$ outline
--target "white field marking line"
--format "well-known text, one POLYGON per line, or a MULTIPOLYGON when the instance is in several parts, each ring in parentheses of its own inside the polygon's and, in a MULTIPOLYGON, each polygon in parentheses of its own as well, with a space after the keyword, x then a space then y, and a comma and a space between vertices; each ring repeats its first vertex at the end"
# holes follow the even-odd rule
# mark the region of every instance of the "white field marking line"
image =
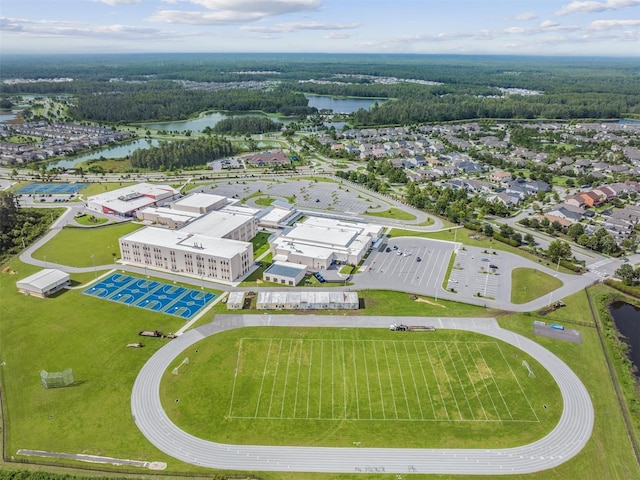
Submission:
POLYGON ((273 376, 273 380, 271 389, 270 402, 267 414, 267 417, 271 417, 271 411, 275 389, 276 383, 277 382, 280 358, 282 347, 283 339, 281 338, 280 340, 278 352, 276 356, 276 360, 275 371, 273 376))
MULTIPOLYGON (((462 362, 464 366, 466 374, 472 386, 475 393, 476 398, 482 409, 486 421, 488 417, 483 405, 481 398, 470 375, 464 358, 459 348, 460 342, 456 342, 456 348, 458 355, 462 362)), ((466 341, 465 344, 466 346, 466 341)))
MULTIPOLYGON (((506 401, 506 400, 502 394, 499 386, 492 372, 491 374, 491 378, 500 396, 505 407, 506 408, 511 420, 514 420, 512 414, 506 401)), ((488 368, 489 366, 489 365, 484 356, 482 352, 478 347, 480 354, 485 362, 488 368)), ((490 373, 491 369, 489 368, 490 373)), ((497 346, 497 344, 494 345, 497 346)))
POLYGON ((540 421, 537 415, 530 402, 528 397, 524 391, 515 373, 512 369, 500 347, 500 345, 497 345, 500 352, 510 370, 518 385, 522 394, 526 400, 531 410, 535 417, 538 422, 540 421))
POLYGON ((300 381, 301 359, 302 355, 303 343, 303 339, 298 339, 299 348, 298 361, 298 366, 296 382, 296 388, 294 406, 294 410, 293 414, 294 418, 296 417, 297 409, 298 397, 300 381))
POLYGON ((285 378, 282 396, 282 401, 280 418, 283 418, 284 409, 286 398, 288 379, 289 373, 289 369, 291 362, 291 352, 293 344, 293 339, 290 339, 289 352, 288 351, 287 365, 285 374, 285 378))
POLYGON ((396 358, 396 362, 398 366, 398 374, 400 378, 403 389, 404 397, 409 419, 412 418, 409 404, 407 392, 405 386, 403 375, 397 348, 397 341, 394 341, 393 344, 396 358))
POLYGON ((331 340, 331 417, 335 419, 334 412, 334 404, 335 406, 334 396, 335 386, 334 388, 335 383, 334 368, 334 340, 331 340))
POLYGON ((258 413, 262 395, 265 377, 270 355, 272 342, 273 342, 273 339, 270 339, 269 347, 265 361, 259 394, 258 395, 257 403, 254 418, 258 418, 258 413))
POLYGON ((231 398, 229 408, 229 417, 232 417, 232 410, 234 398, 237 379, 240 359, 242 351, 243 342, 244 338, 241 338, 239 344, 239 348, 238 350, 236 366, 234 376, 234 380, 232 390, 231 398))
POLYGON ((356 360, 356 348, 355 350, 356 342, 352 340, 352 354, 354 374, 355 395, 356 403, 356 411, 357 419, 360 420, 359 396, 358 385, 358 380, 356 360))
MULTIPOLYGON (((434 416, 434 420, 436 419, 436 415, 435 408, 428 384, 421 357, 418 351, 416 341, 413 341, 414 347, 418 361, 418 362, 425 386, 427 392, 434 416)), ((420 397, 418 394, 418 399, 420 402, 420 397)), ((424 413, 423 418, 424 420, 424 413)), ((417 385, 416 388, 417 391, 417 385)))
POLYGON ((370 415, 370 419, 373 419, 372 403, 371 398, 368 367, 367 362, 366 349, 366 345, 364 339, 362 342, 362 348, 364 363, 365 371, 365 375, 367 387, 367 391, 369 404, 370 415))
POLYGON ((384 405, 384 399, 382 386, 381 382, 380 371, 377 352, 376 345, 375 341, 371 341, 373 347, 375 360, 376 362, 376 371, 378 378, 379 388, 381 401, 381 405, 383 417, 386 421, 386 415, 384 405))
POLYGON ((321 345, 321 351, 320 356, 321 360, 320 367, 320 378, 319 385, 320 383, 319 394, 318 417, 320 419, 322 418, 322 414, 321 410, 322 404, 322 394, 323 374, 324 352, 324 339, 320 339, 321 345))
POLYGON ((463 417, 454 392, 453 389, 450 378, 444 363, 437 344, 434 345, 436 352, 437 352, 441 367, 446 377, 449 387, 451 394, 457 409, 461 420, 463 419, 463 417))
MULTIPOLYGON (((469 400, 467 393, 463 385, 463 383, 452 355, 449 349, 449 345, 445 342, 445 348, 457 377, 458 378, 458 382, 462 391, 464 397, 470 411, 473 420, 475 420, 475 415, 471 406, 469 400)), ((454 341, 449 343, 455 343, 454 341)))
MULTIPOLYGON (((494 401, 485 379, 485 377, 481 371, 474 355, 472 353, 468 342, 464 342, 469 353, 470 357, 474 359, 474 364, 479 375, 482 380, 484 388, 490 399, 494 409, 495 415, 496 413, 496 418, 501 419, 498 410, 497 412, 497 407, 494 401)), ((479 351, 479 348, 477 342, 474 342, 477 350, 479 351)), ((489 368, 485 361, 485 365, 487 369, 489 368)))
POLYGON ((384 354, 387 367, 387 372, 389 379, 390 388, 392 399, 392 403, 394 407, 395 413, 395 418, 398 419, 398 414, 395 396, 393 382, 391 373, 390 368, 389 360, 386 345, 386 341, 383 340, 382 343, 384 354))
MULTIPOLYGON (((431 366, 434 376, 434 380, 438 389, 442 404, 445 410, 447 417, 448 422, 451 420, 448 411, 445 399, 444 399, 438 378, 435 370, 434 363, 431 357, 426 341, 423 341, 423 345, 427 354, 429 358, 429 362, 431 366)), ((435 407, 432 401, 432 406, 434 410, 434 419, 436 418, 435 411, 435 407)), ((437 347, 434 342, 430 342, 435 346, 437 353, 437 347)), ((428 385, 427 388, 428 390, 428 385)))
POLYGON ((309 419, 309 412, 311 392, 311 387, 310 389, 311 382, 311 378, 313 362, 313 347, 316 340, 311 340, 311 347, 309 357, 308 378, 307 395, 306 418, 309 419))
MULTIPOLYGON (((344 417, 346 420, 347 416, 347 396, 346 373, 346 362, 344 344, 344 340, 341 340, 342 355, 343 375, 343 382, 344 404, 344 417)), ((357 397, 356 400, 357 402, 357 397)))
POLYGON ((407 346, 408 341, 403 341, 405 352, 409 369, 411 376, 418 405, 419 410, 421 415, 421 419, 424 420, 424 414, 422 408, 420 397, 417 384, 413 370, 412 362, 411 362, 407 346))
MULTIPOLYGON (((511 421, 493 420, 475 420, 465 419, 445 421, 447 420, 426 419, 422 420, 418 419, 399 418, 397 419, 368 419, 360 419, 364 422, 389 422, 393 423, 402 422, 410 422, 414 423, 418 422, 433 423, 443 422, 454 423, 499 423, 503 424, 507 422, 517 424, 529 424, 540 423, 534 420, 515 420, 511 421)), ((264 417, 242 416, 234 416, 230 418, 236 419, 257 420, 255 419, 266 420, 300 421, 300 418, 292 417, 264 417)), ((310 418, 309 420, 317 421, 336 422, 340 422, 345 419, 340 418, 310 418)))

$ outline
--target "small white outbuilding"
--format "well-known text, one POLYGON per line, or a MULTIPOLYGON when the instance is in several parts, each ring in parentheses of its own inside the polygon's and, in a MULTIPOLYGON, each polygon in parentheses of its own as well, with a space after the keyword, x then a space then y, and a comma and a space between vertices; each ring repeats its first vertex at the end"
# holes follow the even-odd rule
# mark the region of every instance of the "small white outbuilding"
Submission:
POLYGON ((70 284, 70 274, 56 269, 44 269, 36 273, 17 282, 16 283, 18 291, 27 295, 31 295, 43 298, 47 297, 64 288, 70 284))

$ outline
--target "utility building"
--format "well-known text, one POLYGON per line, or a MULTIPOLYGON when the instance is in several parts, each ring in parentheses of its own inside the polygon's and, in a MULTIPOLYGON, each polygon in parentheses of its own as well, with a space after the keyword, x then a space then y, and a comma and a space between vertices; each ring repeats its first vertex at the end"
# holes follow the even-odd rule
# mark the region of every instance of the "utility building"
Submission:
POLYGON ((44 269, 36 273, 17 282, 16 284, 18 291, 25 294, 44 298, 49 296, 64 288, 70 284, 70 274, 56 269, 44 269))

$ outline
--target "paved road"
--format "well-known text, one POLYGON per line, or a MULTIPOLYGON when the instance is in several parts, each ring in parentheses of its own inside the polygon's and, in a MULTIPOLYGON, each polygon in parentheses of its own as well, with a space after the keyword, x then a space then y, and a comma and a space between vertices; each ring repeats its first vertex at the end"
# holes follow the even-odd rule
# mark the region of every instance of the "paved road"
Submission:
POLYGON ((416 449, 304 447, 282 447, 221 444, 197 438, 181 430, 171 421, 163 410, 159 394, 161 378, 171 362, 187 348, 204 338, 222 331, 247 326, 316 326, 383 327, 398 321, 398 317, 379 317, 244 315, 216 316, 216 321, 188 332, 164 346, 144 365, 134 384, 131 399, 131 405, 134 421, 146 438, 162 451, 182 461, 204 467, 235 470, 355 473, 361 472, 463 474, 503 475, 529 473, 556 467, 578 454, 591 436, 594 420, 593 406, 586 388, 570 368, 550 352, 531 340, 501 328, 494 319, 440 319, 419 317, 405 318, 406 323, 478 332, 510 343, 536 358, 555 378, 563 398, 564 408, 558 424, 548 435, 533 443, 514 448, 496 449, 416 449))

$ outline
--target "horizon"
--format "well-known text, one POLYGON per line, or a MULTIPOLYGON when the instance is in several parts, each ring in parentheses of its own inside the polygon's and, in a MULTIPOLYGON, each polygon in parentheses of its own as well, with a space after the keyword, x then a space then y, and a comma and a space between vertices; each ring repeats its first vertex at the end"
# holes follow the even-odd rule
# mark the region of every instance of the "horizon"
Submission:
POLYGON ((401 0, 391 3, 380 0, 153 0, 67 0, 61 4, 47 0, 4 0, 0 20, 0 51, 1 55, 172 54, 297 54, 356 55, 446 55, 479 56, 640 58, 640 0, 541 0, 534 2, 515 2, 508 0, 401 0))

